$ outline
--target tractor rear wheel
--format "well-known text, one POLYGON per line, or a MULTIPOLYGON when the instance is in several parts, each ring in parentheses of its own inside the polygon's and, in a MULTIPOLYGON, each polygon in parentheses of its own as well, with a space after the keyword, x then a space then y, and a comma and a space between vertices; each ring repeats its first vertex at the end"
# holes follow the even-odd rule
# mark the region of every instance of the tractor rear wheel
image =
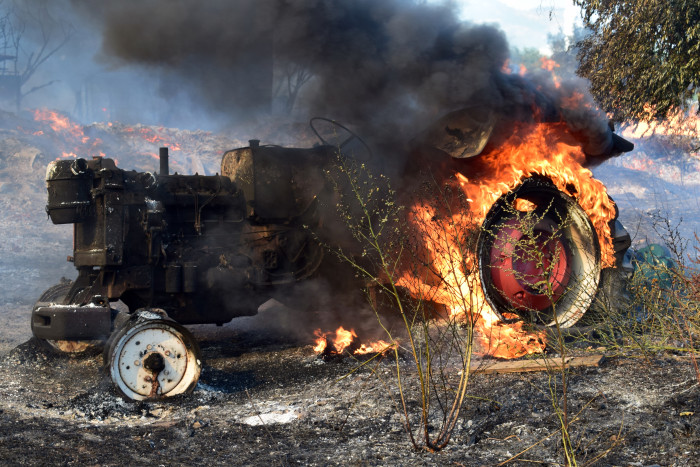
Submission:
MULTIPOLYGON (((77 356, 95 352, 99 352, 102 342, 94 340, 48 340, 40 339, 51 351, 72 356, 77 356)), ((61 282, 52 286, 42 293, 37 302, 62 303, 70 291, 73 285, 73 281, 69 280, 62 280, 61 282)))

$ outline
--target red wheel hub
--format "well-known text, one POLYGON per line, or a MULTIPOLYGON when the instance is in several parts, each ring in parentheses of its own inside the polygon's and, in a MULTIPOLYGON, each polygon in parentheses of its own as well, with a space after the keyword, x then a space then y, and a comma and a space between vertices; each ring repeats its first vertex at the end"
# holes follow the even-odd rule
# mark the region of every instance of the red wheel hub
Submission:
POLYGON ((542 311, 552 306, 564 293, 570 277, 570 250, 560 236, 551 232, 553 223, 542 221, 527 233, 522 232, 519 227, 520 221, 516 218, 508 221, 500 227, 490 252, 491 278, 495 287, 507 302, 517 309, 542 311))

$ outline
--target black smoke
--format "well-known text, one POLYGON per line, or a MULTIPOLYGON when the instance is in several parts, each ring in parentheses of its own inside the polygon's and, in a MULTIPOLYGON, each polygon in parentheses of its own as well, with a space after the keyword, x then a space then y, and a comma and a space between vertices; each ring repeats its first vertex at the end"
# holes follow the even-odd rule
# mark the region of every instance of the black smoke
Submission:
MULTIPOLYGON (((571 90, 571 84, 556 88, 546 79, 527 80, 503 71, 508 58, 508 44, 502 31, 495 26, 479 25, 459 20, 452 4, 411 0, 210 0, 205 2, 190 0, 126 0, 104 3, 97 9, 90 0, 72 0, 72 5, 95 27, 101 41, 99 60, 114 67, 137 67, 158 75, 159 93, 168 100, 187 96, 189 106, 234 124, 254 120, 275 111, 276 91, 285 90, 284 70, 302 70, 310 79, 303 85, 294 103, 296 118, 323 116, 354 125, 365 138, 388 147, 400 147, 445 114, 466 107, 484 109, 498 119, 557 119, 567 119, 575 132, 584 133, 583 139, 597 141, 591 151, 605 152, 610 136, 603 116, 583 108, 567 108, 562 90, 571 90)), ((586 83, 576 82, 572 86, 583 91, 586 83)))
POLYGON ((392 135, 399 131, 406 139, 427 122, 448 111, 459 108, 476 95, 497 101, 500 93, 493 82, 509 55, 504 33, 492 26, 478 26, 459 21, 450 5, 400 0, 361 0, 343 1, 305 0, 218 0, 203 2, 188 0, 127 0, 105 3, 97 10, 89 0, 74 0, 73 5, 96 26, 101 36, 100 60, 113 66, 139 66, 161 74, 161 92, 167 95, 183 92, 212 112, 234 120, 270 112, 271 66, 294 65, 308 71, 312 77, 302 91, 296 106, 310 116, 320 115, 373 128, 375 132, 392 135))

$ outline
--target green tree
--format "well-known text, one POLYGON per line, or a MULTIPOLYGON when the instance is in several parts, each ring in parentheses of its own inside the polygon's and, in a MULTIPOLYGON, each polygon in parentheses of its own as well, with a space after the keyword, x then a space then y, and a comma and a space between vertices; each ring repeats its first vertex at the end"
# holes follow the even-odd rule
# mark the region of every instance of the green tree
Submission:
POLYGON ((593 93, 597 98, 603 109, 611 113, 614 121, 662 119, 679 110, 687 111, 695 100, 699 100, 700 82, 700 2, 696 0, 573 0, 574 4, 581 7, 585 25, 592 33, 578 42, 580 63, 578 73, 590 80, 593 93))

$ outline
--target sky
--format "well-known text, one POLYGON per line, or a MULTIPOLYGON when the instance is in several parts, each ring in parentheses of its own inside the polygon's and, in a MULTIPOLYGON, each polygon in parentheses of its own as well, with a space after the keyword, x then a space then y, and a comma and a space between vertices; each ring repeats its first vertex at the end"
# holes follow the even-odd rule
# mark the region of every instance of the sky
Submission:
POLYGON ((575 21, 581 25, 580 8, 573 5, 573 0, 455 0, 460 12, 460 19, 481 23, 498 24, 506 34, 511 47, 522 49, 528 47, 538 49, 543 55, 551 52, 547 43, 547 34, 556 34, 561 30, 566 35, 571 35, 575 21))

